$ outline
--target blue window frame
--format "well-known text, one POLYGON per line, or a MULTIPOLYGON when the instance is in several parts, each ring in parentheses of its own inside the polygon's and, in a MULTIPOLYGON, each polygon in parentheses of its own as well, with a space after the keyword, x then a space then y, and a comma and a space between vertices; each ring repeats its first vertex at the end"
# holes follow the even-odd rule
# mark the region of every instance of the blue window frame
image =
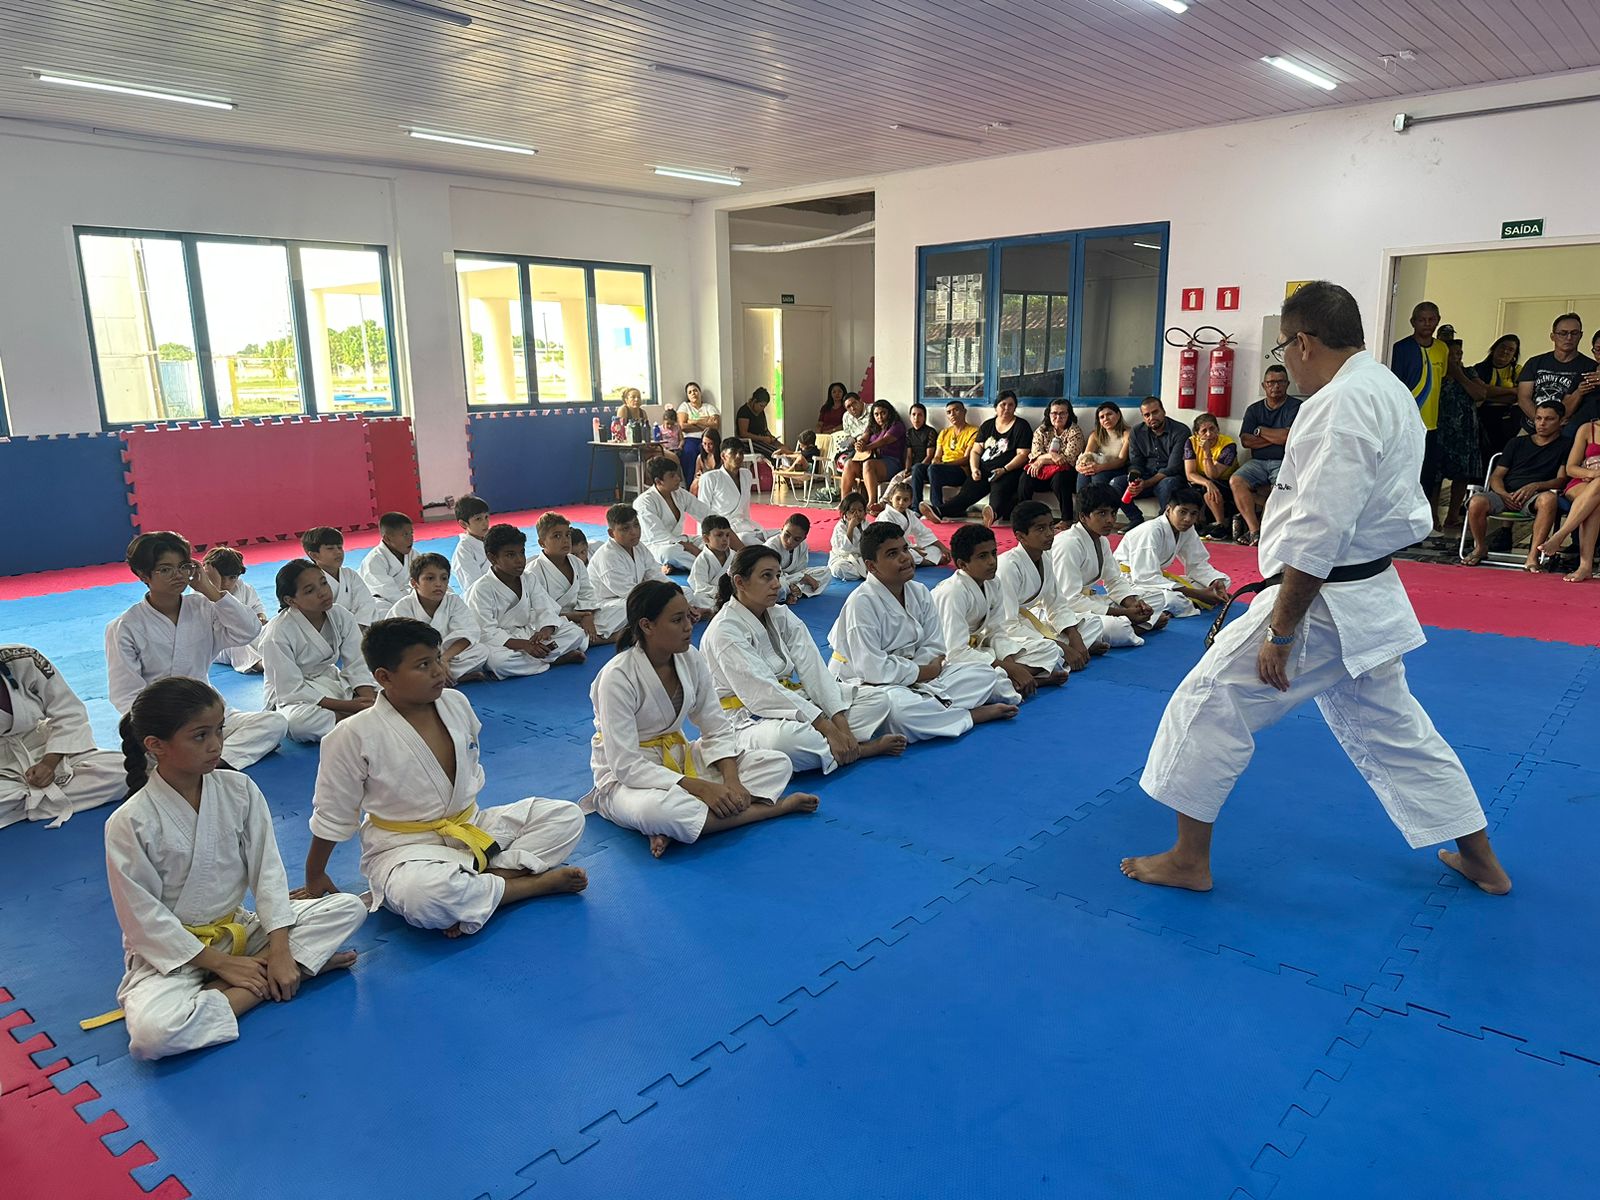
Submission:
POLYGON ((1159 223, 1090 229, 920 248, 918 253, 919 309, 917 389, 920 400, 933 405, 952 398, 989 406, 1003 389, 1015 391, 1022 406, 1043 407, 1056 398, 1079 404, 1128 403, 1155 391, 1161 378, 1169 225, 1159 223))
POLYGON ((9 420, 6 402, 3 375, 3 371, 0 371, 0 437, 6 437, 10 436, 9 425, 9 420))

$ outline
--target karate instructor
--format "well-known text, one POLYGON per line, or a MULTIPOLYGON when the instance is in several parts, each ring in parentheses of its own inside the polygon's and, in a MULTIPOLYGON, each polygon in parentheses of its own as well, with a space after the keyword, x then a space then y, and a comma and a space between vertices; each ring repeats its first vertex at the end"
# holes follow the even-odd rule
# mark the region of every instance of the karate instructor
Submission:
MULTIPOLYGON (((1425 433, 1410 391, 1365 349, 1361 317, 1353 296, 1340 286, 1321 280, 1301 286, 1282 306, 1277 356, 1307 398, 1288 441, 1273 500, 1265 512, 1258 552, 1264 581, 1247 613, 1226 629, 1171 696, 1140 780, 1145 792, 1177 812, 1177 844, 1162 854, 1122 859, 1122 873, 1139 882, 1203 891, 1211 889, 1210 852, 1213 822, 1254 751, 1254 735, 1313 697, 1332 731, 1412 848, 1455 840, 1457 850, 1439 849, 1438 858, 1490 894, 1505 894, 1512 885, 1490 846, 1484 814, 1460 761, 1408 689, 1401 656, 1426 641, 1389 555, 1428 536, 1433 521, 1419 483, 1425 433)), ((1327 803, 1310 780, 1283 794, 1283 803, 1327 803)))

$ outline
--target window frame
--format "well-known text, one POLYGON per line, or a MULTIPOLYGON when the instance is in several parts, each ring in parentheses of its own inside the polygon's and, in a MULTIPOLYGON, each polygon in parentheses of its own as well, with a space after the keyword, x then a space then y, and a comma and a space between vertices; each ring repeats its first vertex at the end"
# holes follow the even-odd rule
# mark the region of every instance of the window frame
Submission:
POLYGON ((102 431, 165 423, 159 420, 112 422, 106 405, 81 242, 84 236, 177 241, 183 254, 189 312, 195 339, 195 354, 205 421, 221 422, 278 419, 297 416, 311 418, 351 415, 395 416, 405 414, 400 378, 392 276, 387 245, 347 243, 315 239, 296 239, 80 225, 72 226, 80 289, 102 431), (200 242, 281 247, 285 249, 301 406, 299 412, 253 416, 221 415, 206 314, 198 248, 200 242), (310 328, 300 253, 304 248, 372 252, 378 256, 390 378, 391 404, 386 408, 371 408, 362 413, 342 414, 320 410, 310 355, 310 328))
MULTIPOLYGON (((1053 399, 1065 399, 1076 407, 1111 402, 1127 408, 1135 397, 1089 395, 1079 391, 1082 356, 1083 298, 1086 243, 1094 239, 1148 235, 1161 241, 1153 356, 1153 382, 1158 388, 1162 380, 1171 222, 1149 222, 921 246, 917 250, 915 373, 917 401, 928 404, 945 398, 929 397, 926 392, 926 319, 925 302, 930 256, 981 249, 988 253, 988 293, 984 301, 986 333, 983 349, 983 395, 963 398, 968 406, 993 407, 999 388, 1001 350, 1001 317, 1005 293, 1001 271, 1004 249, 1053 243, 1071 245, 1067 333, 1063 371, 1063 395, 1055 397, 1020 397, 1018 407, 1043 411, 1053 399)), ((1026 365, 1026 300, 1019 349, 1019 368, 1026 365)), ((1049 341, 1047 322, 1046 337, 1047 358, 1049 341)))
MULTIPOLYGON (((523 326, 523 354, 527 399, 506 405, 481 405, 472 403, 473 378, 470 364, 463 360, 463 376, 467 385, 468 413, 507 411, 569 405, 610 405, 600 394, 601 382, 595 271, 635 272, 644 276, 645 316, 649 340, 650 398, 646 403, 661 405, 654 305, 653 268, 646 264, 499 253, 457 249, 452 258, 513 264, 517 267, 523 326), (540 398, 533 332, 533 303, 530 272, 532 267, 581 268, 584 272, 586 330, 590 365, 590 393, 587 399, 568 398, 546 402, 540 398)), ((456 307, 460 313, 459 294, 456 307)))

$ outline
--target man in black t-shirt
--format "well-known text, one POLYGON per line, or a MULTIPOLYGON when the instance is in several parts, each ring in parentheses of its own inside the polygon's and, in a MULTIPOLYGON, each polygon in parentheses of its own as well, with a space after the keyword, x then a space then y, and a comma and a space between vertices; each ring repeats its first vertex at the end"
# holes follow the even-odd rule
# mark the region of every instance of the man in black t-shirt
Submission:
POLYGON ((1533 434, 1512 439, 1490 477, 1489 490, 1475 493, 1468 504, 1467 521, 1474 542, 1471 552, 1463 558, 1468 565, 1478 565, 1486 555, 1487 518, 1511 511, 1532 512, 1536 523, 1524 569, 1538 571, 1538 547, 1550 536, 1557 515, 1561 470, 1568 456, 1572 439, 1561 432, 1565 408, 1560 399, 1542 399, 1535 410, 1533 434))
POLYGON ((1267 366, 1262 379, 1264 399, 1256 401, 1246 409, 1240 428, 1240 442, 1253 456, 1235 471, 1229 481, 1238 512, 1234 519, 1234 541, 1253 546, 1259 538, 1260 520, 1257 504, 1264 506, 1281 466, 1290 429, 1302 402, 1289 396, 1289 379, 1287 371, 1280 363, 1267 366))
POLYGON ((1532 430, 1536 404, 1547 399, 1560 400, 1568 420, 1576 418, 1581 406, 1587 412, 1600 403, 1600 376, 1596 361, 1580 353, 1583 321, 1576 313, 1559 316, 1553 324, 1551 336, 1554 351, 1533 357, 1526 362, 1518 379, 1518 404, 1524 416, 1524 429, 1532 430))

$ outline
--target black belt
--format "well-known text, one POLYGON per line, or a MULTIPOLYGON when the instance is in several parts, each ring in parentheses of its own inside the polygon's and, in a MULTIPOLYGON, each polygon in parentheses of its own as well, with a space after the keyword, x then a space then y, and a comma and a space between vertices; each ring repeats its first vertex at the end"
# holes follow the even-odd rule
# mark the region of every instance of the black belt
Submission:
MULTIPOLYGON (((1205 640, 1205 646, 1209 649, 1221 631, 1231 607, 1241 597, 1254 594, 1282 583, 1283 577, 1281 572, 1270 577, 1241 587, 1231 594, 1221 608, 1214 620, 1205 640)), ((1324 581, 1329 584, 1361 581, 1381 574, 1392 565, 1392 556, 1387 556, 1364 563, 1335 567, 1324 581)))

